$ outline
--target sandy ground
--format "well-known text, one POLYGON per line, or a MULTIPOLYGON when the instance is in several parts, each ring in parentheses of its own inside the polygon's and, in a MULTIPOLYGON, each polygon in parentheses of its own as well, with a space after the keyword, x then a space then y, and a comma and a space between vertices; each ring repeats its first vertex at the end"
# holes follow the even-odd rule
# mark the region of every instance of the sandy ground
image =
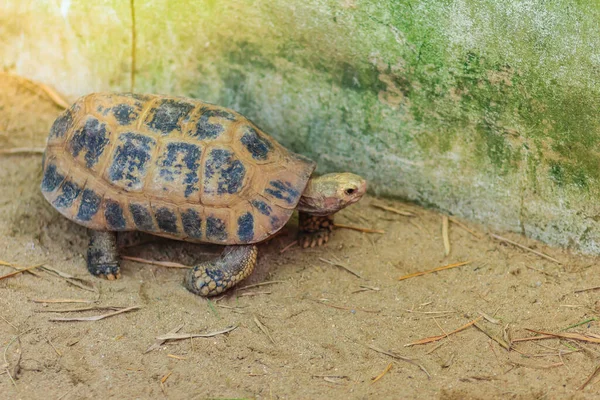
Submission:
MULTIPOLYGON (((0 260, 22 266, 45 265, 80 279, 65 279, 40 268, 0 280, 0 398, 17 399, 154 398, 241 398, 288 399, 439 398, 443 399, 532 398, 590 398, 600 392, 600 374, 580 389, 599 365, 600 345, 571 338, 515 341, 535 335, 527 329, 563 334, 584 333, 588 339, 600 342, 598 291, 575 291, 600 285, 596 259, 553 248, 513 234, 494 232, 558 259, 560 264, 492 238, 487 230, 465 222, 477 236, 450 222, 450 255, 444 256, 441 214, 415 206, 382 199, 368 198, 341 213, 336 222, 384 230, 386 234, 367 234, 340 228, 326 247, 308 250, 293 247, 281 254, 281 250, 294 239, 296 221, 291 221, 283 234, 260 246, 259 268, 243 285, 274 281, 267 285, 238 290, 209 302, 186 291, 182 286, 182 270, 123 261, 123 278, 113 283, 90 277, 84 266, 87 231, 63 218, 44 201, 39 191, 41 155, 0 155, 0 260), (49 319, 102 315, 111 309, 58 313, 52 310, 108 306, 141 308, 96 322, 56 322, 49 319), (231 332, 210 337, 170 341, 147 353, 156 338, 183 325, 178 333, 211 333, 235 326, 231 332), (456 268, 400 281, 399 276, 462 261, 473 262, 456 268), (483 315, 478 324, 429 344, 405 346, 424 338, 446 334, 483 315), (414 213, 416 217, 405 217, 373 206, 380 203, 414 213), (348 265, 358 276, 325 261, 348 265), (57 299, 80 300, 86 303, 52 303, 57 299), (376 383, 372 380, 390 367, 376 383), (509 343, 509 351, 499 343, 509 343)), ((60 110, 37 87, 15 78, 0 75, 0 149, 43 146, 47 130, 60 110)), ((122 251, 128 255, 192 264, 220 250, 160 239, 122 251)), ((0 276, 15 270, 3 265, 0 276)))

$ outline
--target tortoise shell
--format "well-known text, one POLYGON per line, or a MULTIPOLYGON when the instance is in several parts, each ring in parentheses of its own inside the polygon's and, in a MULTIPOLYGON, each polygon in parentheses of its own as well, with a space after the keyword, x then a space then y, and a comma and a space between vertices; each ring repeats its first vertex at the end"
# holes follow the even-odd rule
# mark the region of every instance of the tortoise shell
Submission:
POLYGON ((137 230, 182 240, 223 244, 243 244, 259 242, 274 234, 288 221, 315 167, 314 162, 287 150, 250 121, 233 110, 186 98, 154 95, 96 93, 82 97, 58 117, 50 131, 43 163, 42 191, 45 198, 68 219, 93 230, 126 231, 137 230))

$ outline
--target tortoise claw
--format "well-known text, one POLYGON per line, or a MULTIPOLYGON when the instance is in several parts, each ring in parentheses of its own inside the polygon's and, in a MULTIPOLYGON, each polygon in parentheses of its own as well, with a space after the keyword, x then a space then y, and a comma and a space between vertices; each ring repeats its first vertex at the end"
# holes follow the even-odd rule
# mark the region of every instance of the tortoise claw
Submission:
POLYGON ((308 247, 312 248, 324 245, 329 241, 331 231, 326 229, 316 231, 312 232, 300 232, 298 242, 301 248, 308 248, 308 247))

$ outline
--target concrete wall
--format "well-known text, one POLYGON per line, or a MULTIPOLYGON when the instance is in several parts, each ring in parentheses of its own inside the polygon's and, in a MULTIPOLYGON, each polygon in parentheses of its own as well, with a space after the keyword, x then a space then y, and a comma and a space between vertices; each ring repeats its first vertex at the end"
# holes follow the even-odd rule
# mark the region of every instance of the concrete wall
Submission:
MULTIPOLYGON (((600 253, 599 160, 600 119, 596 116, 600 101, 600 2, 593 0, 330 0, 197 0, 193 1, 135 0, 136 38, 135 90, 191 96, 231 107, 247 115, 284 144, 319 161, 319 171, 348 170, 367 176, 374 193, 401 197, 497 227, 515 230, 545 241, 596 253, 600 253)), ((131 89, 132 20, 130 3, 125 0, 90 1, 76 0, 4 0, 0 5, 0 59, 3 69, 50 84, 71 98, 90 91, 131 89)))

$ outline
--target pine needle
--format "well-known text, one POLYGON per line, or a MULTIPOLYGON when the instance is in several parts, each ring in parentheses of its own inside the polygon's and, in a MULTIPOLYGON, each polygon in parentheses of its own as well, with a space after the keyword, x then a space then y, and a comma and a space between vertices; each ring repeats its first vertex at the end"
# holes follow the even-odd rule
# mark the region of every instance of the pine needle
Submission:
POLYGON ((451 335, 459 332, 473 325, 484 317, 479 317, 474 320, 462 326, 455 330, 445 334, 426 338, 417 341, 412 343, 407 344, 403 347, 406 347, 425 344, 437 341, 445 338, 451 335))
POLYGON ((428 274, 436 272, 453 268, 466 265, 471 263, 474 261, 467 261, 463 262, 455 263, 440 267, 425 271, 418 272, 402 276, 398 278, 399 281, 411 278, 428 274))
POLYGON ((168 268, 186 269, 190 269, 194 266, 187 266, 179 263, 164 261, 158 261, 145 259, 136 257, 128 256, 121 256, 121 258, 145 264, 148 264, 160 266, 168 268))
POLYGON ((90 321, 96 321, 131 311, 140 309, 142 307, 136 306, 129 307, 109 313, 101 315, 86 317, 62 318, 53 318, 48 321, 55 322, 68 322, 83 321, 81 322, 90 321))
POLYGON ((393 363, 389 363, 385 370, 377 376, 373 378, 371 383, 373 384, 379 380, 386 374, 390 371, 393 365, 393 363))

